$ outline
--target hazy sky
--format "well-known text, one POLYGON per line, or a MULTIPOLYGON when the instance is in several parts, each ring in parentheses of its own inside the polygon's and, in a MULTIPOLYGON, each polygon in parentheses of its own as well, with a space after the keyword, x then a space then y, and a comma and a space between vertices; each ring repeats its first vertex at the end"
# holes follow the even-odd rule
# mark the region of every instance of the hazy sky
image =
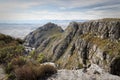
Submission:
POLYGON ((94 19, 108 17, 115 17, 120 18, 120 0, 0 0, 0 21, 3 21, 8 20, 6 21, 15 20, 44 20, 48 19, 53 20, 73 20, 90 19, 94 19))

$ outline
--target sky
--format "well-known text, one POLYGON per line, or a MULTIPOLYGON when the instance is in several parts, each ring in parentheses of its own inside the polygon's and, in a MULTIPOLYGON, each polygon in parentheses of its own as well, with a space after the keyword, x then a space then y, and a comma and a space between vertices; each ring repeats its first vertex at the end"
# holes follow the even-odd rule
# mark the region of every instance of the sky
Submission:
POLYGON ((0 22, 2 22, 7 21, 5 22, 14 21, 26 21, 47 20, 87 20, 103 18, 120 18, 120 0, 0 0, 0 22))

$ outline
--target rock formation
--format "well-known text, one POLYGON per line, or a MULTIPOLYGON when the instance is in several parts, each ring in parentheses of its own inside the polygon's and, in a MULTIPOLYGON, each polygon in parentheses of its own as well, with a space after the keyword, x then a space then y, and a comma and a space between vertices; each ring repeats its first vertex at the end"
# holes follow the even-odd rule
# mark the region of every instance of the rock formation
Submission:
POLYGON ((47 44, 49 42, 49 38, 54 35, 57 34, 62 33, 63 32, 62 28, 53 23, 48 23, 40 27, 34 31, 32 32, 27 36, 26 36, 25 40, 25 44, 27 44, 32 47, 36 47, 35 48, 41 45, 42 43, 47 44))
POLYGON ((48 61, 52 61, 58 64, 59 68, 72 69, 78 69, 83 67, 87 67, 89 65, 94 63, 95 64, 99 65, 100 67, 113 74, 118 75, 120 76, 120 68, 119 70, 120 62, 120 19, 111 19, 107 18, 107 19, 94 20, 81 23, 82 22, 72 22, 68 25, 67 30, 66 28, 64 32, 60 27, 52 23, 49 23, 45 25, 30 33, 25 39, 26 43, 29 43, 31 47, 36 47, 36 52, 39 53, 44 54, 46 57, 48 61))
POLYGON ((90 69, 89 67, 86 73, 83 72, 82 69, 76 70, 68 70, 62 69, 64 70, 58 70, 58 73, 54 75, 47 79, 48 80, 120 80, 120 77, 113 75, 112 75, 108 73, 104 72, 104 70, 103 70, 98 66, 94 64, 92 65, 91 65, 90 69))

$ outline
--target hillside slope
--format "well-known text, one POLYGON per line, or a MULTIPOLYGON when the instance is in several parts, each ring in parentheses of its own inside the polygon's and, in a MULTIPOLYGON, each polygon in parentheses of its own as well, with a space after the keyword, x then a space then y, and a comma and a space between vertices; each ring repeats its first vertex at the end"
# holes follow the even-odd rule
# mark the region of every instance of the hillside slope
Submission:
MULTIPOLYGON (((40 29, 38 29, 29 34, 25 39, 27 42, 31 44, 31 46, 36 47, 36 52, 39 53, 44 54, 46 57, 48 61, 52 61, 58 64, 59 68, 74 69, 83 68, 81 67, 86 67, 91 64, 93 64, 93 63, 98 65, 102 68, 111 73, 116 75, 120 75, 120 34, 120 19, 111 19, 107 18, 107 19, 94 20, 81 23, 77 22, 72 22, 70 23, 65 31, 61 33, 61 30, 57 33, 53 31, 55 30, 51 31, 54 32, 51 37, 45 37, 47 38, 43 39, 40 37, 37 36, 43 33, 39 32, 41 31, 35 32, 40 29), (31 41, 35 42, 35 45, 31 42, 31 41), (35 36, 38 38, 34 39, 34 37, 35 36), (39 46, 35 46, 36 44, 39 46), (40 40, 41 38, 42 40, 42 41, 40 40), (27 38, 30 37, 32 38, 27 38)), ((44 36, 52 30, 50 29, 49 28, 46 32, 47 33, 42 35, 44 36)), ((55 28, 54 26, 53 28, 55 28)), ((44 26, 43 27, 44 29, 44 26)))

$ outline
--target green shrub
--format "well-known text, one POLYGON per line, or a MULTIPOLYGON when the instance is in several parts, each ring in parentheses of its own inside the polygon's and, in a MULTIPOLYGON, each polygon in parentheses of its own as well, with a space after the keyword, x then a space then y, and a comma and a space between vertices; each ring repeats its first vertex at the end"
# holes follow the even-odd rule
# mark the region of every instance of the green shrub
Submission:
POLYGON ((13 65, 10 63, 8 63, 4 69, 5 71, 5 73, 10 74, 13 69, 13 65))
POLYGON ((32 56, 30 57, 35 58, 36 54, 35 56, 35 50, 33 50, 31 51, 29 56, 32 56))
POLYGON ((16 58, 14 58, 12 59, 10 63, 9 61, 8 65, 7 63, 5 67, 5 71, 7 74, 11 74, 9 73, 13 72, 13 70, 24 65, 26 62, 25 58, 21 56, 20 56, 16 58))
POLYGON ((26 63, 26 59, 22 56, 18 56, 20 57, 14 58, 11 60, 11 64, 14 65, 22 66, 26 63))
POLYGON ((22 46, 16 46, 16 50, 15 48, 16 53, 21 54, 23 53, 24 49, 24 47, 22 46))
POLYGON ((7 75, 7 80, 15 80, 16 77, 15 76, 13 73, 11 73, 7 75))
POLYGON ((12 59, 17 56, 18 56, 22 55, 23 51, 24 51, 22 47, 20 46, 7 46, 9 47, 5 47, 1 49, 0 47, 0 62, 1 64, 10 62, 11 60, 12 59))
POLYGON ((44 55, 40 53, 37 58, 37 61, 41 63, 43 63, 45 60, 45 56, 44 55))

